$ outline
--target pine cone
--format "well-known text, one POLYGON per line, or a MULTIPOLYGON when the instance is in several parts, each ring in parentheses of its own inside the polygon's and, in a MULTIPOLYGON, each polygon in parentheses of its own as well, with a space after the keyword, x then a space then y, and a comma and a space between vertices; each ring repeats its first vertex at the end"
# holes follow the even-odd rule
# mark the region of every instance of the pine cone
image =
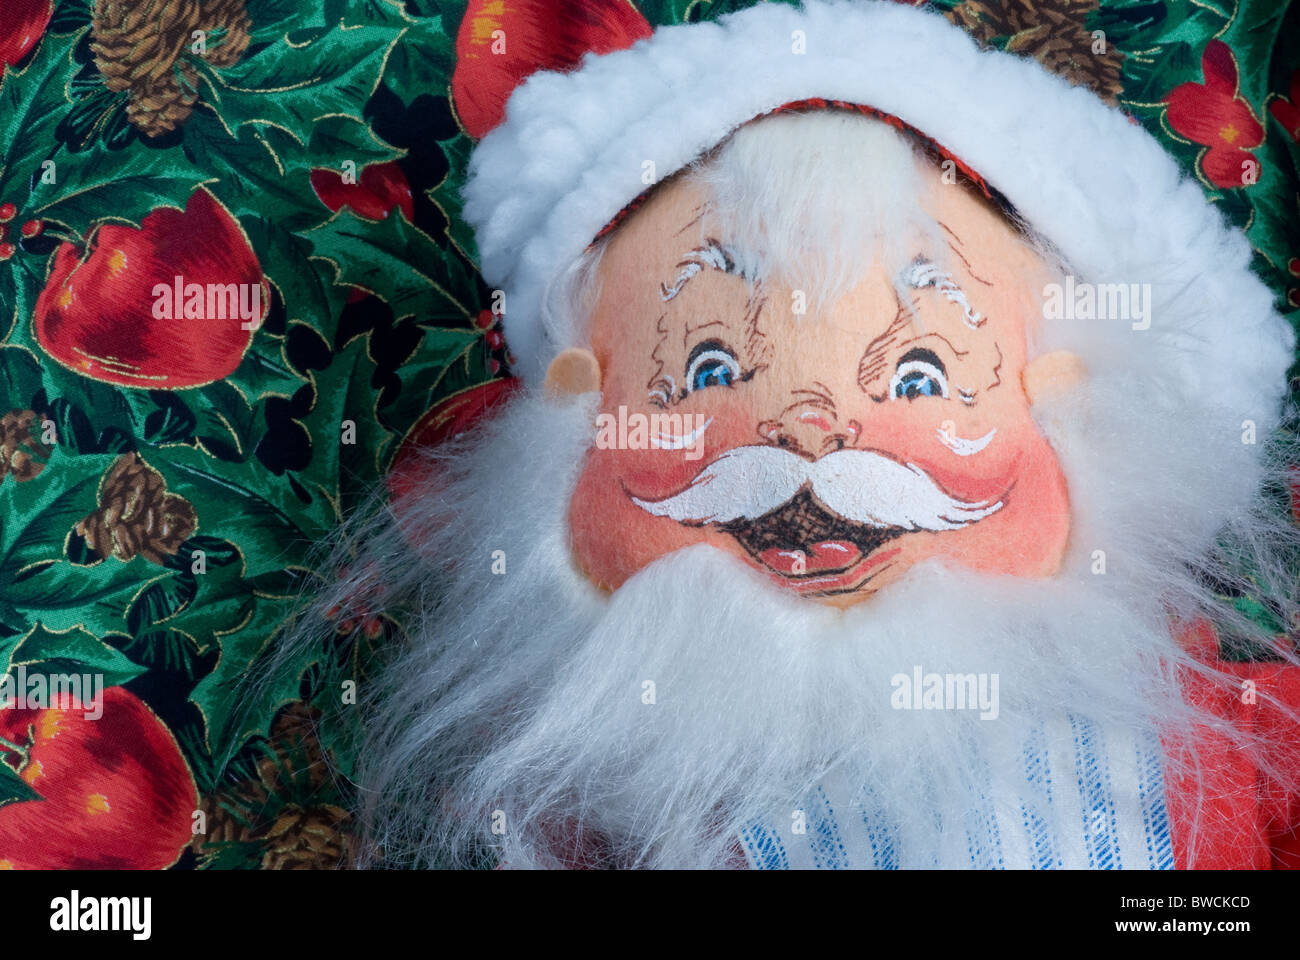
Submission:
POLYGON ((204 854, 204 848, 216 844, 255 843, 261 851, 261 869, 337 869, 349 866, 354 858, 350 813, 342 807, 321 801, 320 790, 326 784, 328 765, 316 734, 320 711, 299 701, 282 709, 269 730, 270 753, 257 761, 258 778, 240 783, 220 797, 205 797, 202 806, 208 817, 208 834, 196 836, 190 845, 197 854, 204 854))
POLYGON ((174 555, 182 544, 194 531, 198 520, 193 505, 179 495, 168 493, 162 476, 142 460, 136 452, 119 456, 101 482, 98 509, 77 524, 76 532, 84 538, 88 547, 103 556, 113 556, 122 561, 129 561, 138 553, 153 563, 162 565, 164 555, 174 555))
POLYGON ((187 121, 197 101, 197 72, 187 59, 200 58, 218 68, 233 66, 248 48, 251 23, 242 0, 105 0, 97 0, 93 17, 91 51, 108 88, 114 92, 129 91, 127 118, 148 137, 157 137, 187 121), (194 30, 204 30, 206 51, 199 55, 192 51, 194 30))
POLYGON ((261 868, 271 870, 310 869, 337 869, 346 865, 351 844, 351 837, 339 827, 351 817, 347 811, 332 805, 322 805, 305 808, 291 805, 285 807, 266 835, 268 843, 261 868))
POLYGON ((213 66, 223 68, 231 66, 238 62, 248 47, 250 40, 251 21, 245 9, 245 0, 212 0, 203 4, 200 28, 208 32, 207 49, 204 59, 213 66), (219 30, 221 34, 219 38, 213 38, 219 30))
MULTIPOLYGON (((207 819, 208 833, 196 835, 189 846, 198 855, 215 846, 248 843, 262 850, 260 868, 270 870, 295 869, 342 869, 351 865, 353 838, 347 830, 350 814, 342 808, 328 804, 303 807, 296 804, 285 805, 273 825, 254 825, 246 815, 234 814, 212 797, 206 797, 200 802, 207 819)), ((249 788, 254 792, 260 792, 260 788, 249 788)))
POLYGON ((111 91, 132 89, 168 74, 191 40, 191 32, 198 28, 199 6, 197 0, 97 0, 93 16, 91 49, 97 66, 111 91))
POLYGON ((197 855, 204 845, 244 842, 250 839, 243 824, 212 796, 203 796, 200 801, 200 808, 204 813, 207 829, 206 834, 195 834, 192 839, 190 845, 197 855))
POLYGON ((154 81, 137 85, 134 89, 126 109, 128 120, 149 137, 156 137, 173 129, 188 118, 197 99, 196 76, 189 64, 182 64, 178 69, 190 83, 189 90, 171 76, 166 76, 154 81))
POLYGON ((1124 55, 1107 41, 1105 53, 1093 53, 1094 40, 1086 25, 1087 16, 1099 8, 1098 0, 967 0, 945 14, 950 21, 966 29, 982 45, 991 46, 996 38, 1008 38, 1004 48, 1009 52, 1036 58, 1048 70, 1064 77, 1074 84, 1088 87, 1109 104, 1116 105, 1122 89, 1121 70, 1124 55))
POLYGON ((24 482, 37 476, 43 469, 52 452, 51 448, 40 442, 33 434, 31 428, 39 417, 33 410, 14 410, 0 417, 0 482, 8 474, 12 475, 16 482, 24 482))

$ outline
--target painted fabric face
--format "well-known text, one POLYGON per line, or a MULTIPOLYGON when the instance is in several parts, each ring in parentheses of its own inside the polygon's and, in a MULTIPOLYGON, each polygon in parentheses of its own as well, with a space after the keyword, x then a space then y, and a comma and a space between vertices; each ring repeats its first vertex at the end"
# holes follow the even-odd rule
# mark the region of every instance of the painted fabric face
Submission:
POLYGON ((945 557, 978 570, 1026 576, 1049 576, 1059 565, 1069 526, 1066 486, 1055 455, 1033 422, 1023 384, 1027 326, 1037 314, 1043 267, 999 216, 959 186, 942 184, 935 174, 924 205, 941 229, 929 239, 915 238, 899 264, 878 264, 844 294, 816 304, 794 283, 747 276, 732 238, 711 234, 702 189, 686 178, 668 183, 614 235, 600 262, 601 291, 593 319, 592 348, 601 369, 599 432, 572 499, 570 521, 578 563, 596 583, 614 589, 648 562, 694 543, 707 543, 744 560, 783 587, 839 605, 857 603, 925 558, 945 557))

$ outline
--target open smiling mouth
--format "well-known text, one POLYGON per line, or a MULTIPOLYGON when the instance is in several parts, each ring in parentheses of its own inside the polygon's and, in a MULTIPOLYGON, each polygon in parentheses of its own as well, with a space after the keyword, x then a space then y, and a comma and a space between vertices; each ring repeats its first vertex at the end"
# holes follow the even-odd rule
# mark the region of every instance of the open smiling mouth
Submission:
POLYGON ((898 554, 901 548, 876 553, 879 547, 907 532, 901 527, 879 527, 851 522, 828 509, 805 487, 782 506, 755 519, 738 520, 718 525, 720 529, 735 538, 760 567, 780 578, 782 583, 802 593, 825 594, 853 592, 878 573, 880 566, 898 554))

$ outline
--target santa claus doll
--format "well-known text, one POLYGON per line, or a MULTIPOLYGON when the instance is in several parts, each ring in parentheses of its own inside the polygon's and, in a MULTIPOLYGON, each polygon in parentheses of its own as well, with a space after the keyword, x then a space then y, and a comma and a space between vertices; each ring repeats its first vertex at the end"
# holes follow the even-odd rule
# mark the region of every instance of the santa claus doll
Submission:
POLYGON ((884 2, 763 4, 715 22, 649 30, 623 0, 570 6, 470 4, 453 92, 463 121, 478 136, 465 203, 523 387, 430 461, 388 510, 352 527, 340 550, 349 566, 320 609, 365 605, 402 617, 407 636, 366 696, 372 708, 361 768, 361 806, 373 862, 420 865, 819 868, 1088 868, 1265 867, 1297 862, 1300 671, 1292 642, 1241 617, 1223 592, 1250 588, 1288 625, 1295 609, 1295 532, 1272 501, 1295 457, 1280 433, 1294 336, 1248 265, 1250 250, 1153 140, 1120 111, 1013 55, 984 51, 937 15, 884 2))

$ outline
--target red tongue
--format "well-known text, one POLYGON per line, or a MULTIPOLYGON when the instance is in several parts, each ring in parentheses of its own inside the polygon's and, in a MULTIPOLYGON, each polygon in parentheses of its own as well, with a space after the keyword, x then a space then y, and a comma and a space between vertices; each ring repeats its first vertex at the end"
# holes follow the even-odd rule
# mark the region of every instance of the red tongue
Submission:
POLYGON ((861 550, 851 542, 840 540, 829 540, 815 543, 809 548, 809 552, 772 548, 762 552, 759 557, 763 563, 772 569, 786 576, 819 573, 829 570, 840 570, 848 567, 861 557, 861 550))

